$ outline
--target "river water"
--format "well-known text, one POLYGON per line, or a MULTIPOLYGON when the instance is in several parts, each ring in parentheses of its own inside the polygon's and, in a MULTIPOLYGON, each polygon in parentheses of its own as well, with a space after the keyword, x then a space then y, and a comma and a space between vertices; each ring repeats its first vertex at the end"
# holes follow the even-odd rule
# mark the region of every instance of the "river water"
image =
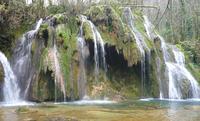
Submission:
POLYGON ((29 106, 3 107, 0 108, 0 120, 3 121, 69 121, 67 120, 74 121, 200 121, 200 100, 166 100, 146 99, 141 100, 129 101, 118 103, 111 103, 106 101, 95 103, 95 101, 91 103, 84 103, 84 101, 77 103, 78 102, 64 103, 46 103, 30 105, 29 106))

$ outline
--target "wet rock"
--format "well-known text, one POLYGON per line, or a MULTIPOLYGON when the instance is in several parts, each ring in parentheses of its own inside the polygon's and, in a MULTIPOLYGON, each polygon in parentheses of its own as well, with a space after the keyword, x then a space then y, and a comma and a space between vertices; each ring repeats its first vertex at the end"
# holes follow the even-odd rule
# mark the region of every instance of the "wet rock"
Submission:
POLYGON ((4 74, 4 70, 2 64, 0 62, 0 101, 4 100, 3 99, 3 88, 4 74))
POLYGON ((190 80, 184 79, 183 78, 181 85, 180 86, 182 94, 182 97, 185 99, 189 97, 190 97, 190 93, 189 95, 191 85, 189 81, 190 80))
POLYGON ((1 83, 4 79, 4 70, 2 64, 0 62, 0 85, 1 83))
POLYGON ((159 37, 155 37, 157 38, 154 38, 154 43, 156 48, 161 50, 161 41, 159 37))

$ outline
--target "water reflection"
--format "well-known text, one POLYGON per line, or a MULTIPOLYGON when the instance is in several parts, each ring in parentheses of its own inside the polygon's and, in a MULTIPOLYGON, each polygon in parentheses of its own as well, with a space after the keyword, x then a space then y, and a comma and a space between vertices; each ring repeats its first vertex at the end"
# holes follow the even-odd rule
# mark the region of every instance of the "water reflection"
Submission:
POLYGON ((86 105, 88 104, 80 105, 75 103, 71 104, 65 103, 56 105, 52 103, 48 103, 40 104, 34 106, 30 106, 20 107, 21 111, 18 107, 0 107, 0 121, 16 121, 31 120, 44 121, 44 120, 48 121, 52 119, 52 118, 57 119, 78 119, 74 121, 87 121, 89 120, 96 121, 97 118, 100 121, 109 121, 113 120, 118 121, 171 121, 200 121, 200 101, 188 100, 167 100, 145 99, 141 101, 134 101, 118 103, 109 104, 95 105, 97 104, 91 105, 86 105))
POLYGON ((14 111, 16 110, 10 109, 5 109, 1 110, 0 118, 1 116, 0 120, 3 121, 19 121, 18 118, 18 116, 16 112, 14 111))
POLYGON ((180 103, 175 102, 171 102, 170 105, 170 107, 168 109, 167 114, 169 118, 170 121, 199 121, 200 119, 199 114, 200 114, 199 110, 200 112, 200 106, 194 105, 190 102, 178 102, 180 103), (194 110, 197 109, 196 111, 194 110))
MULTIPOLYGON (((200 100, 194 99, 182 100, 178 100, 162 99, 163 100, 150 98, 148 99, 143 99, 140 101, 145 102, 148 104, 148 105, 153 103, 162 108, 162 110, 160 110, 160 116, 158 117, 165 117, 162 121, 164 120, 169 121, 200 121, 200 100)), ((154 113, 156 116, 155 112, 154 113)), ((158 121, 160 121, 159 119, 158 121)))

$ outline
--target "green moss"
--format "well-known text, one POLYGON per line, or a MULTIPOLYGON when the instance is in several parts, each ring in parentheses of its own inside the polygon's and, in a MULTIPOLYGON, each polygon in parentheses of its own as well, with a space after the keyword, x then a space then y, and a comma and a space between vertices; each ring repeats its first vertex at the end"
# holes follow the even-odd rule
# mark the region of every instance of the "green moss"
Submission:
POLYGON ((104 11, 104 6, 93 6, 84 13, 87 15, 91 15, 88 17, 95 17, 90 19, 94 20, 92 21, 95 21, 99 20, 104 19, 105 15, 104 17, 104 13, 103 9, 104 11))
MULTIPOLYGON (((37 101, 47 101, 55 99, 55 87, 54 78, 51 77, 53 76, 51 76, 53 72, 48 70, 46 72, 42 71, 40 72, 39 77, 33 84, 32 89, 32 93, 33 91, 32 95, 33 99, 37 101)), ((59 96, 58 93, 57 96, 59 96)))
POLYGON ((189 63, 188 62, 187 67, 195 78, 196 78, 199 83, 200 83, 200 71, 199 66, 194 64, 195 63, 189 63))
POLYGON ((31 53, 34 53, 36 49, 36 43, 37 42, 33 41, 31 47, 31 53))
POLYGON ((47 67, 48 67, 46 64, 45 59, 47 58, 48 54, 48 48, 45 48, 42 52, 40 59, 40 65, 39 63, 40 67, 39 65, 39 71, 43 71, 46 72, 47 71, 47 67))
POLYGON ((3 80, 4 82, 4 70, 2 64, 0 62, 0 84, 3 80))
POLYGON ((61 25, 63 24, 58 25, 56 31, 56 36, 58 45, 60 46, 59 50, 60 56, 59 61, 60 59, 60 65, 62 69, 63 74, 66 81, 66 91, 68 96, 70 97, 71 95, 72 85, 74 85, 74 83, 71 79, 73 75, 69 74, 71 73, 71 64, 72 64, 74 60, 73 59, 74 54, 77 50, 77 37, 78 29, 74 28, 75 27, 77 23, 76 24, 75 18, 70 18, 70 19, 67 24, 61 25), (61 41, 62 39, 62 43, 61 41))
POLYGON ((141 88, 140 90, 141 85, 139 84, 141 84, 139 80, 140 80, 140 77, 137 75, 136 70, 138 69, 134 68, 128 68, 125 70, 120 70, 119 68, 115 68, 115 67, 111 70, 109 70, 108 82, 110 82, 109 86, 115 90, 115 92, 116 90, 115 95, 113 95, 110 97, 115 96, 116 94, 119 95, 120 95, 124 97, 124 98, 128 98, 128 99, 136 97, 138 97, 140 96, 140 92, 141 88))
POLYGON ((84 22, 83 25, 84 36, 86 41, 91 40, 93 40, 93 33, 90 26, 88 22, 84 22))
POLYGON ((65 49, 66 47, 66 40, 69 39, 69 32, 66 25, 64 24, 59 24, 56 29, 56 37, 57 45, 60 46, 64 46, 65 49))
MULTIPOLYGON (((100 69, 98 84, 93 80, 95 80, 93 67, 94 65, 89 62, 89 67, 87 68, 88 92, 91 96, 95 90, 95 86, 103 89, 98 92, 97 90, 94 97, 100 97, 106 96, 114 98, 117 95, 127 98, 139 97, 141 94, 140 64, 141 56, 136 43, 135 38, 129 27, 124 23, 122 21, 121 17, 123 13, 122 9, 116 5, 112 5, 115 7, 105 6, 93 6, 85 13, 88 17, 94 24, 97 28, 101 35, 107 48, 114 46, 117 54, 122 58, 123 58, 127 67, 109 66, 107 74, 108 78, 104 81, 104 76, 102 70, 100 69)), ((77 100, 78 96, 78 83, 79 63, 77 49, 77 37, 79 30, 80 21, 75 17, 71 16, 67 18, 65 15, 58 14, 53 16, 57 21, 56 27, 55 31, 50 27, 46 24, 41 25, 41 30, 47 30, 49 35, 48 38, 48 46, 43 51, 41 58, 41 65, 40 69, 45 73, 38 83, 40 85, 38 90, 38 94, 41 98, 41 100, 46 99, 46 97, 53 98, 53 95, 49 96, 50 91, 45 88, 48 87, 49 80, 53 81, 54 75, 49 79, 46 78, 48 71, 48 75, 52 75, 53 71, 51 68, 50 62, 46 59, 48 52, 48 48, 52 48, 52 44, 55 39, 56 43, 58 49, 60 66, 65 80, 67 96, 72 97, 72 91, 74 96, 77 100), (45 92, 48 95, 41 95, 45 92)), ((159 95, 158 83, 157 74, 156 58, 158 55, 161 59, 163 66, 163 57, 159 41, 154 44, 154 41, 149 40, 145 31, 143 18, 140 12, 135 11, 135 26, 142 35, 147 45, 150 49, 152 53, 150 68, 151 71, 149 77, 150 82, 148 86, 151 90, 148 89, 145 93, 147 93, 151 96, 155 97, 159 95)), ((83 33, 86 41, 93 41, 93 36, 91 28, 88 22, 83 23, 83 33)), ((164 66, 161 67, 163 70, 164 66)), ((34 44, 33 47, 34 50, 34 44)))
POLYGON ((56 20, 56 24, 58 25, 59 24, 63 24, 67 22, 67 16, 64 14, 56 14, 53 16, 56 20))
POLYGON ((41 30, 44 30, 48 28, 49 24, 47 23, 43 23, 40 27, 41 30))
MULTIPOLYGON (((121 12, 121 10, 119 7, 115 6, 115 8, 113 8, 110 6, 93 6, 86 13, 94 24, 96 25, 102 36, 102 37, 106 44, 113 46, 115 46, 119 53, 122 53, 128 62, 129 66, 133 66, 131 65, 136 64, 140 61, 140 54, 137 47, 136 46, 135 39, 128 26, 124 25, 122 22, 120 15, 117 14, 121 12)), ((90 36, 87 38, 91 38, 91 32, 87 32, 90 33, 86 35, 90 36)))

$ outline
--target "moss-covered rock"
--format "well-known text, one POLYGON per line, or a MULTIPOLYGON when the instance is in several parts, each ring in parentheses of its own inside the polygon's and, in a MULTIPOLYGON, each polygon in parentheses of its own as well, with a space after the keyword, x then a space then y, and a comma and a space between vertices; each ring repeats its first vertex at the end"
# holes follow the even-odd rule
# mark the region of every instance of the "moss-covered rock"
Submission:
POLYGON ((66 23, 67 21, 67 17, 65 13, 61 14, 57 14, 52 17, 55 19, 56 25, 66 23))
POLYGON ((4 76, 4 69, 0 61, 0 101, 4 100, 3 99, 3 90, 4 76))
MULTIPOLYGON (((92 6, 85 13, 100 33, 104 41, 105 45, 107 67, 107 73, 101 67, 97 78, 94 71, 95 67, 94 58, 93 36, 92 29, 89 22, 83 22, 83 35, 87 45, 88 55, 86 66, 87 84, 87 93, 90 97, 95 98, 102 99, 106 97, 116 100, 139 97, 142 95, 141 82, 141 56, 131 29, 123 21, 121 16, 123 11, 119 7, 103 6, 92 6)), ((55 70, 52 63, 53 59, 51 56, 50 52, 55 43, 57 47, 58 58, 63 78, 65 82, 66 94, 68 100, 80 99, 78 84, 80 70, 79 67, 80 62, 77 44, 77 38, 81 22, 76 16, 71 16, 67 17, 64 13, 55 15, 49 16, 48 20, 53 24, 45 23, 42 24, 39 32, 39 37, 44 44, 45 45, 41 53, 40 64, 37 78, 33 85, 33 99, 42 101, 47 100, 54 100, 55 96, 54 92, 56 91, 60 93, 57 97, 62 97, 63 95, 60 90, 55 89, 55 70)), ((160 40, 150 41, 147 37, 143 23, 142 14, 138 12, 136 14, 136 27, 144 38, 152 54, 152 58, 148 64, 150 70, 147 77, 146 87, 145 96, 158 97, 159 90, 158 81, 156 74, 157 70, 156 56, 160 56, 163 63, 160 40)), ((38 46, 33 43, 32 50, 34 50, 38 46)))
POLYGON ((140 54, 135 42, 135 39, 128 26, 123 23, 120 16, 118 14, 115 9, 114 9, 110 6, 92 6, 86 13, 86 15, 90 17, 89 18, 97 27, 100 32, 105 43, 111 46, 115 46, 118 52, 123 54, 126 59, 128 62, 128 64, 130 67, 135 64, 136 65, 140 60, 140 54))
POLYGON ((89 23, 88 22, 84 22, 83 24, 83 28, 84 36, 86 41, 90 41, 93 40, 93 33, 91 29, 92 29, 89 23))
MULTIPOLYGON (((58 60, 60 68, 60 76, 62 76, 62 80, 65 85, 63 85, 65 88, 67 99, 76 98, 78 97, 76 91, 77 93, 77 89, 75 85, 77 80, 71 81, 73 74, 71 74, 72 65, 76 59, 77 48, 76 46, 77 40, 78 26, 76 17, 69 17, 66 22, 62 16, 66 17, 65 14, 61 15, 61 14, 57 15, 56 15, 49 17, 48 20, 49 20, 55 24, 51 24, 47 23, 50 21, 47 21, 41 25, 39 32, 38 38, 44 44, 43 48, 41 52, 40 61, 37 77, 33 84, 32 89, 32 99, 41 101, 48 100, 53 100, 56 98, 55 95, 55 90, 57 93, 57 99, 59 100, 63 100, 63 93, 65 93, 60 90, 64 91, 60 88, 61 84, 55 84, 54 80, 57 78, 55 64, 55 53, 55 49, 54 47, 56 44, 57 48, 56 53, 56 57, 58 60), (56 19, 61 19, 61 22, 53 21, 55 17, 56 16, 56 19)), ((33 42, 32 46, 32 50, 36 50, 34 49, 38 47, 33 42)), ((56 81, 59 82, 59 80, 56 81)))
POLYGON ((2 64, 0 62, 0 83, 1 85, 4 80, 4 70, 2 64))

